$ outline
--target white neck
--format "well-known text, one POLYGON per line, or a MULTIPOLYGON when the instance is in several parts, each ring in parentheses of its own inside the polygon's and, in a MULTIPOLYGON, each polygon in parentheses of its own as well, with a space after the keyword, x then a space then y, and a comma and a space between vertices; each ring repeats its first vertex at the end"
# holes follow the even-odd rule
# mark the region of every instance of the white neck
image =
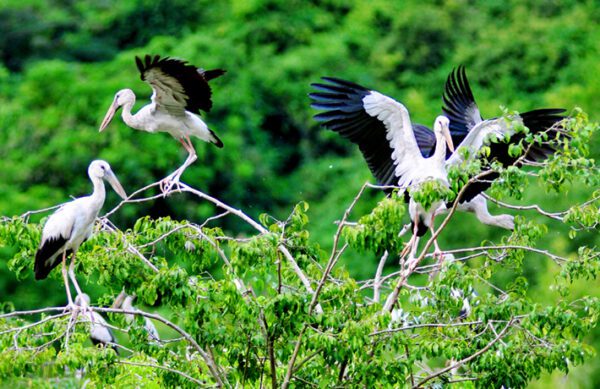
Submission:
POLYGON ((98 177, 92 177, 91 180, 93 184, 93 191, 90 197, 95 208, 96 206, 97 208, 96 212, 98 212, 103 205, 105 198, 106 194, 105 187, 104 183, 102 179, 98 177))
POLYGON ((445 137, 442 135, 441 131, 436 131, 435 134, 436 139, 436 143, 434 153, 431 158, 433 158, 440 163, 444 162, 446 158, 446 153, 447 145, 445 137))
POLYGON ((130 127, 137 129, 142 129, 142 124, 140 120, 137 116, 139 114, 132 115, 131 109, 135 103, 135 96, 134 99, 123 104, 122 109, 122 118, 125 123, 130 127))

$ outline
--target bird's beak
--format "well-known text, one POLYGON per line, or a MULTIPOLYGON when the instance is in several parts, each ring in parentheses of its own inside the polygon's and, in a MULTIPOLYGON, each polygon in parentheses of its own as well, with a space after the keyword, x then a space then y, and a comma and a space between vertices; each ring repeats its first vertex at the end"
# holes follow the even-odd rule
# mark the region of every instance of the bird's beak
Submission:
POLYGON ((105 178, 110 184, 115 191, 121 198, 125 200, 127 199, 127 195, 125 191, 115 175, 112 171, 108 171, 105 175, 105 178))
POLYGON ((451 152, 454 152, 454 147, 451 135, 449 129, 450 128, 446 125, 444 125, 442 131, 447 143, 447 145, 451 152))
POLYGON ((106 128, 113 118, 115 114, 120 107, 118 104, 117 99, 115 98, 104 118, 99 129, 99 132, 101 132, 106 128))

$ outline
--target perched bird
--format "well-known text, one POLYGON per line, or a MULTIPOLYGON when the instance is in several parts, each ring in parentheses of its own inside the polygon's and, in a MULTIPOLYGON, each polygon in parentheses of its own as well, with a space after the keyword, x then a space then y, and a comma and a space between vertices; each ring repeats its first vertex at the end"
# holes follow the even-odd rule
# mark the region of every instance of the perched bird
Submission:
POLYGON ((141 80, 147 82, 152 87, 153 91, 150 104, 144 106, 136 114, 132 115, 131 110, 137 98, 131 89, 123 89, 117 92, 112 103, 101 124, 99 131, 103 131, 109 124, 119 108, 123 108, 122 119, 129 127, 153 133, 158 132, 166 132, 170 134, 180 142, 188 153, 188 157, 182 166, 162 181, 161 186, 164 191, 168 191, 173 185, 177 185, 184 170, 197 159, 196 151, 189 137, 194 136, 222 148, 224 144, 210 128, 198 116, 201 110, 209 112, 212 107, 212 93, 208 82, 224 74, 225 70, 220 69, 208 70, 201 69, 182 61, 165 57, 146 55, 143 60, 136 56, 135 61, 140 73, 141 80))
POLYGON ((67 277, 66 258, 71 254, 71 261, 68 273, 79 295, 83 294, 76 280, 74 273, 75 256, 79 246, 91 236, 94 222, 105 200, 105 188, 103 180, 108 181, 119 196, 126 200, 127 195, 107 162, 102 160, 95 160, 89 165, 88 175, 93 184, 93 191, 91 195, 79 198, 64 204, 53 214, 49 218, 43 228, 41 242, 35 257, 34 271, 36 280, 45 279, 51 270, 62 261, 62 272, 70 307, 73 303, 67 277))
POLYGON ((104 347, 110 346, 118 355, 117 343, 113 333, 110 329, 105 319, 98 313, 88 308, 90 304, 90 297, 84 293, 82 294, 78 294, 75 299, 75 305, 82 309, 83 314, 82 314, 84 321, 90 323, 90 339, 94 345, 100 345, 104 347))
MULTIPOLYGON (((381 185, 394 185, 404 189, 414 181, 415 174, 425 178, 435 177, 443 182, 447 182, 445 166, 462 163, 461 154, 450 149, 446 152, 446 144, 459 143, 459 147, 467 147, 477 152, 485 143, 491 148, 490 160, 496 159, 507 165, 515 162, 518 157, 510 157, 507 144, 488 143, 489 134, 503 135, 514 135, 514 129, 503 118, 484 121, 480 119, 472 126, 461 126, 453 122, 458 114, 471 115, 476 108, 467 82, 455 82, 457 72, 452 72, 446 85, 445 101, 453 110, 454 116, 449 115, 449 126, 452 137, 452 143, 444 139, 439 133, 419 124, 412 125, 405 107, 392 99, 354 83, 334 78, 323 78, 328 84, 318 83, 311 85, 320 92, 311 93, 312 107, 326 111, 315 116, 316 120, 322 122, 324 127, 337 132, 345 138, 358 145, 371 171, 381 185), (435 166, 424 161, 435 160, 435 166), (438 159, 443 155, 445 162, 438 159)), ((487 210, 487 202, 480 194, 491 185, 487 182, 469 187, 459 201, 462 210, 474 212, 483 222, 513 229, 512 216, 492 217, 487 210)), ((558 130, 549 129, 563 118, 560 114, 564 109, 534 110, 513 119, 528 126, 533 133, 548 131, 550 136, 555 136, 558 130)), ((436 204, 437 208, 423 211, 416 208, 413 202, 409 209, 415 241, 432 227, 432 216, 447 209, 446 203, 436 204), (415 214, 421 214, 417 220, 415 214)), ((541 158, 553 150, 547 144, 530 148, 527 158, 541 158)), ((410 245, 416 250, 415 242, 411 239, 410 245)), ((515 138, 517 142, 522 135, 516 133, 515 138)), ((464 72, 464 67, 458 70, 464 72)))
MULTIPOLYGON (((149 340, 155 341, 159 341, 160 337, 156 328, 153 323, 148 317, 144 317, 144 329, 147 331, 149 340)), ((133 306, 133 301, 135 300, 135 296, 127 295, 124 299, 122 305, 121 303, 121 308, 128 311, 132 311, 136 312, 140 310, 133 306)), ((126 314, 125 317, 129 323, 133 322, 134 318, 134 314, 126 314)))

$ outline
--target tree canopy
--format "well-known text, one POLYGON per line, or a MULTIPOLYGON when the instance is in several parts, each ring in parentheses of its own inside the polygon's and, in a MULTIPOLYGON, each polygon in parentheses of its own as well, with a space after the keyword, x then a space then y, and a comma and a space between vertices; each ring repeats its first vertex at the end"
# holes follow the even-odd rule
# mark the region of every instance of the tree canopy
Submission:
MULTIPOLYGON (((342 385, 423 386, 454 382, 466 386, 542 387, 559 382, 568 371, 567 386, 594 387, 600 383, 598 364, 598 288, 599 154, 597 99, 600 88, 600 8, 594 1, 422 2, 278 1, 69 1, 9 0, 0 7, 0 216, 0 284, 2 291, 0 322, 0 380, 33 386, 45 382, 78 385, 77 373, 97 386, 137 384, 140 375, 148 385, 236 384, 249 385, 342 385), (465 65, 482 113, 488 117, 543 107, 566 107, 571 117, 566 125, 573 138, 540 167, 500 169, 502 178, 487 192, 499 205, 491 211, 517 214, 515 232, 481 225, 472 215, 453 213, 439 233, 440 246, 455 257, 437 270, 429 252, 403 283, 397 256, 407 238, 396 236, 407 220, 404 203, 364 184, 374 182, 358 151, 334 133, 320 128, 309 105, 310 84, 325 76, 338 76, 378 90, 404 102, 416 122, 430 124, 439 111, 446 74, 460 64, 465 65), (91 348, 85 322, 72 326, 70 313, 61 311, 66 299, 57 269, 46 282, 32 280, 33 259, 48 212, 27 212, 54 206, 91 191, 85 168, 95 158, 108 160, 129 194, 161 179, 183 162, 181 146, 166 134, 147 134, 130 129, 117 119, 101 135, 96 130, 116 91, 131 87, 141 108, 151 91, 138 75, 133 56, 149 54, 182 58, 206 69, 225 68, 228 73, 212 82, 214 107, 203 118, 225 143, 223 150, 195 141, 200 160, 183 174, 184 192, 161 197, 156 184, 139 194, 140 202, 121 203, 110 193, 93 238, 81 247, 76 272, 95 309, 109 319, 123 350, 91 348), (137 296, 137 306, 156 323, 164 343, 148 342, 141 315, 130 325, 123 314, 108 308, 122 289, 137 296), (397 288, 399 310, 384 311, 386 297, 397 288), (470 314, 462 315, 464 297, 471 303, 470 314), (43 307, 48 311, 16 314, 43 307)), ((452 173, 455 195, 481 167, 471 165, 452 173)))

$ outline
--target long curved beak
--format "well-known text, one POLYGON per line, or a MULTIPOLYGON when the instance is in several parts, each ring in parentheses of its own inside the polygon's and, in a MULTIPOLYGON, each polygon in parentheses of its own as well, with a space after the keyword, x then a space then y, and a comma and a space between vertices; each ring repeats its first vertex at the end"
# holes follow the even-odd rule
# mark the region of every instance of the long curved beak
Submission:
POLYGON ((105 175, 105 178, 110 184, 115 191, 121 198, 125 200, 127 199, 127 195, 125 191, 115 175, 112 171, 108 171, 105 175))
POLYGON ((99 129, 99 132, 101 132, 106 128, 113 118, 115 114, 120 107, 117 102, 117 99, 115 98, 104 118, 99 129))
POLYGON ((447 143, 447 145, 451 152, 454 152, 454 147, 451 135, 448 126, 444 125, 442 131, 447 143))

